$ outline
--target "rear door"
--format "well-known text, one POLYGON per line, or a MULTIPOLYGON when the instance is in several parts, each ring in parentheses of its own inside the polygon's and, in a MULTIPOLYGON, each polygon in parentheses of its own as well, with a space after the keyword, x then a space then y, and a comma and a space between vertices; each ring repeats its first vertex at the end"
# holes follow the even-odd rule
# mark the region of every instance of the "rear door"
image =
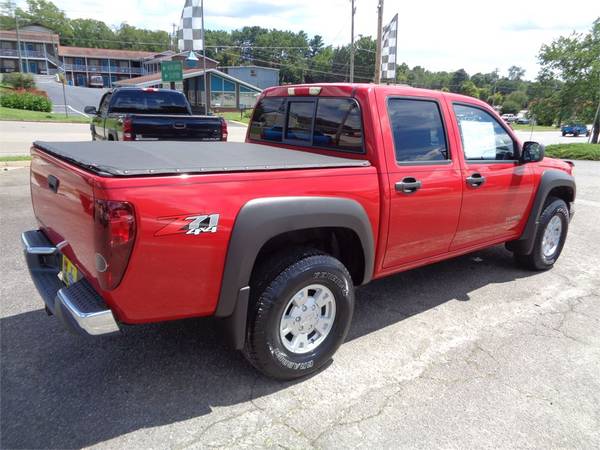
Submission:
POLYGON ((534 188, 532 171, 528 165, 522 165, 518 163, 519 145, 501 121, 483 108, 474 104, 453 102, 451 106, 455 114, 458 131, 456 138, 463 156, 464 193, 459 226, 450 250, 454 250, 509 238, 515 236, 522 226, 534 188))
POLYGON ((378 89, 376 93, 387 163, 390 200, 388 239, 383 265, 385 269, 391 269, 448 252, 458 224, 463 186, 459 160, 448 132, 449 112, 441 98, 429 93, 409 97, 395 96, 392 90, 378 89))

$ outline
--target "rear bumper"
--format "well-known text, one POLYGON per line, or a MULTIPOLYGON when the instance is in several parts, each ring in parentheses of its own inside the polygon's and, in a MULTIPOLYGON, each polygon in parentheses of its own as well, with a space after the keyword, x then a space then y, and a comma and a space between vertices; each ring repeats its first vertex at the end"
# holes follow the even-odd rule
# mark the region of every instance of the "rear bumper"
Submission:
POLYGON ((61 268, 61 244, 54 246, 41 230, 33 230, 22 233, 22 239, 25 256, 32 279, 46 306, 47 311, 58 318, 69 331, 79 334, 90 335, 101 335, 117 332, 120 328, 111 310, 107 307, 102 298, 86 280, 82 279, 68 287, 58 278, 61 268))

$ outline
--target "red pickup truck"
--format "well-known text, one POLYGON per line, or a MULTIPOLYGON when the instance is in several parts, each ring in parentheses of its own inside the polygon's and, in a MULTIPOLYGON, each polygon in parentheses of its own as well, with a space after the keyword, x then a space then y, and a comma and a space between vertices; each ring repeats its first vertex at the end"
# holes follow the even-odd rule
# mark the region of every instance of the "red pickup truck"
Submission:
POLYGON ((261 93, 244 143, 127 142, 119 143, 35 143, 32 148, 31 193, 39 229, 23 233, 26 258, 33 278, 50 314, 54 314, 71 330, 96 335, 116 332, 126 325, 208 316, 222 318, 227 336, 255 367, 274 378, 291 379, 314 372, 328 362, 345 337, 352 319, 355 287, 382 277, 505 242, 519 263, 537 271, 551 268, 563 249, 575 198, 575 184, 570 163, 544 157, 544 148, 535 142, 520 143, 511 130, 488 105, 470 97, 405 87, 359 84, 275 87, 261 93))

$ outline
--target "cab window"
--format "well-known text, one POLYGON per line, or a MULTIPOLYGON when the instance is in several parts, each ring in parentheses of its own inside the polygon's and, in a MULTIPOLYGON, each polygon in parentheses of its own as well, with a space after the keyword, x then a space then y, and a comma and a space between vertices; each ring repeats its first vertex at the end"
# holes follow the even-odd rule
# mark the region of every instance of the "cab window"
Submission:
POLYGON ((477 107, 460 104, 455 104, 454 109, 460 132, 464 155, 466 160, 471 161, 510 161, 516 159, 515 143, 509 134, 491 114, 477 107))
POLYGON ((443 162, 449 159, 448 147, 440 110, 437 102, 430 100, 395 98, 390 98, 388 102, 388 112, 394 143, 396 159, 397 163, 443 162))

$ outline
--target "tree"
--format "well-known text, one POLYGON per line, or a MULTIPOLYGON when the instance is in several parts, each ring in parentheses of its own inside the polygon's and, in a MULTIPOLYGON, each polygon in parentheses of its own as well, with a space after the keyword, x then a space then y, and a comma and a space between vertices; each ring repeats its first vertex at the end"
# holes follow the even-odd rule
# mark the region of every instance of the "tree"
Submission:
POLYGON ((459 92, 462 86, 465 81, 469 80, 469 74, 462 68, 453 73, 450 83, 451 84, 449 87, 451 92, 459 92))
POLYGON ((521 81, 526 72, 523 68, 514 65, 509 67, 508 72, 508 79, 511 81, 521 81))
MULTIPOLYGON (((592 28, 588 34, 574 33, 567 37, 562 36, 555 40, 551 44, 542 46, 539 56, 541 70, 538 80, 561 80, 563 84, 557 97, 561 104, 557 111, 564 113, 566 109, 572 117, 587 122, 594 120, 594 114, 600 102, 600 17, 594 21, 592 28)), ((600 131, 600 117, 596 117, 593 134, 592 142, 597 144, 600 131)))
POLYGON ((464 82, 463 82, 461 87, 460 92, 461 93, 465 95, 477 98, 479 98, 479 93, 480 91, 472 80, 468 80, 464 82))
POLYGON ((310 56, 313 58, 319 54, 323 49, 324 47, 324 43, 321 35, 315 35, 310 41, 309 45, 310 49, 310 56))

